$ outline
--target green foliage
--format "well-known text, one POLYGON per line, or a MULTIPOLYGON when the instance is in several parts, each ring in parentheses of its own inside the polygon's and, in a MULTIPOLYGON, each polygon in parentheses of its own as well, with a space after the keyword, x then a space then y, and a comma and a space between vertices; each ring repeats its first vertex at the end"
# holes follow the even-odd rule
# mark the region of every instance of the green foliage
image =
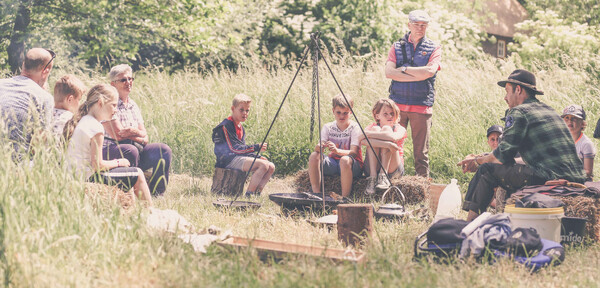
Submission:
POLYGON ((313 27, 313 31, 321 31, 323 34, 323 40, 326 46, 332 51, 342 50, 356 56, 374 52, 389 43, 398 21, 389 22, 387 20, 391 19, 390 9, 391 1, 383 0, 368 1, 354 0, 323 0, 317 2, 315 6, 311 9, 312 14, 317 24, 313 27))
MULTIPOLYGON (((101 66, 108 67, 114 63, 126 62, 139 66, 156 66, 174 69, 181 69, 199 58, 203 54, 217 46, 219 39, 211 38, 211 29, 222 12, 222 6, 217 3, 208 3, 198 0, 155 0, 151 1, 135 0, 131 1, 115 0, 94 1, 72 0, 49 1, 45 0, 29 1, 32 22, 28 28, 30 34, 26 41, 29 47, 40 45, 47 47, 65 47, 61 55, 84 60, 87 67, 101 66)), ((14 8, 0 11, 0 34, 10 35, 14 18, 14 8)), ((17 1, 8 7, 13 8, 17 1)), ((6 45, 3 40, 0 45, 6 45)))
POLYGON ((596 26, 591 26, 586 23, 571 22, 561 17, 555 12, 551 10, 536 11, 531 19, 523 22, 517 25, 518 29, 524 32, 515 34, 515 39, 519 44, 509 44, 509 49, 516 51, 523 62, 530 65, 536 61, 550 59, 556 62, 563 67, 571 65, 573 61, 569 60, 579 58, 588 59, 588 62, 580 62, 588 72, 599 76, 600 74, 597 69, 600 65, 600 58, 597 56, 600 51, 600 43, 598 40, 600 36, 600 32, 596 26))
POLYGON ((596 26, 600 25, 600 3, 595 0, 579 0, 575 1, 561 0, 527 0, 522 3, 531 14, 538 11, 544 11, 549 10, 556 11, 559 16, 567 22, 571 22, 586 23, 591 26, 596 26))

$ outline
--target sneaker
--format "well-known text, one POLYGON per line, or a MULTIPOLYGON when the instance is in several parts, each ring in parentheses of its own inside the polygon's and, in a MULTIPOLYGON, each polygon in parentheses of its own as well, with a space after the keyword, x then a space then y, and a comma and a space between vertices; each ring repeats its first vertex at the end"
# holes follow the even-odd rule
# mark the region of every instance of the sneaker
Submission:
POLYGON ((251 191, 246 191, 245 193, 245 197, 250 198, 255 195, 256 195, 256 193, 251 191))
POLYGON ((377 178, 378 178, 377 181, 376 188, 382 190, 386 190, 390 188, 391 184, 384 173, 380 173, 377 178))
POLYGON ((368 195, 373 195, 375 192, 375 187, 376 177, 374 176, 372 176, 367 178, 367 185, 365 189, 365 194, 368 195))

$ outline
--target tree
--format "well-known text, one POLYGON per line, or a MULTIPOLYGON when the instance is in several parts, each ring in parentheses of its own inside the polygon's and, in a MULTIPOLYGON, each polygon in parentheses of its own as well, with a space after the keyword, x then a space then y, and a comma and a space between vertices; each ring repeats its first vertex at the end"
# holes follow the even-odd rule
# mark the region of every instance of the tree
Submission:
MULTIPOLYGON (((7 47, 11 70, 16 71, 15 65, 21 61, 24 48, 28 43, 39 44, 39 39, 47 39, 40 31, 47 31, 51 26, 54 39, 48 40, 70 43, 68 48, 70 56, 83 59, 88 66, 108 66, 115 61, 130 62, 137 65, 155 65, 160 66, 187 65, 186 60, 209 50, 218 44, 218 40, 210 38, 210 28, 220 16, 222 6, 217 2, 213 4, 198 0, 102 0, 96 1, 74 0, 9 0, 1 5, 12 9, 1 10, 0 35, 10 35, 10 42, 7 47), (18 6, 18 13, 12 14, 15 6, 18 6)), ((1 41, 0 45, 7 45, 1 41)))

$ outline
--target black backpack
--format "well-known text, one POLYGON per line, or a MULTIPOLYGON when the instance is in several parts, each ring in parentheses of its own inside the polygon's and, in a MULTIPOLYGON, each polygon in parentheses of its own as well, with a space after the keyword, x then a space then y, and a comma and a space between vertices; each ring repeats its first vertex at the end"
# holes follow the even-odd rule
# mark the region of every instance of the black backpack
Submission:
POLYGON ((469 222, 463 220, 450 218, 446 218, 438 221, 431 225, 427 232, 427 242, 431 244, 443 245, 444 244, 451 244, 462 243, 463 238, 460 235, 463 228, 468 225, 469 222))

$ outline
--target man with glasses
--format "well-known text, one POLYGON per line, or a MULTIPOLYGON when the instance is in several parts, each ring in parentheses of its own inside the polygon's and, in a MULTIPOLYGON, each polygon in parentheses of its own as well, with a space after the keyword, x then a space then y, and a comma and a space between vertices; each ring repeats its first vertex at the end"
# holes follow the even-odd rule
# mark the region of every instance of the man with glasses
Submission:
POLYGON ((0 132, 1 138, 7 139, 14 149, 13 159, 20 161, 26 153, 30 152, 30 145, 35 137, 43 136, 44 131, 51 131, 52 110, 54 106, 53 97, 46 91, 48 78, 53 66, 52 62, 57 54, 49 50, 41 48, 32 48, 26 54, 22 66, 20 75, 0 80, 0 115, 4 124, 0 132))
POLYGON ((409 13, 408 32, 398 41, 393 44, 389 52, 385 68, 386 77, 392 80, 389 90, 391 99, 396 103, 400 110, 400 124, 406 128, 410 122, 413 145, 413 151, 416 174, 423 177, 429 177, 429 160, 428 155, 430 134, 432 122, 432 107, 434 102, 435 90, 434 85, 437 71, 441 69, 441 47, 425 36, 426 30, 430 21, 430 17, 425 11, 415 10, 409 13))

